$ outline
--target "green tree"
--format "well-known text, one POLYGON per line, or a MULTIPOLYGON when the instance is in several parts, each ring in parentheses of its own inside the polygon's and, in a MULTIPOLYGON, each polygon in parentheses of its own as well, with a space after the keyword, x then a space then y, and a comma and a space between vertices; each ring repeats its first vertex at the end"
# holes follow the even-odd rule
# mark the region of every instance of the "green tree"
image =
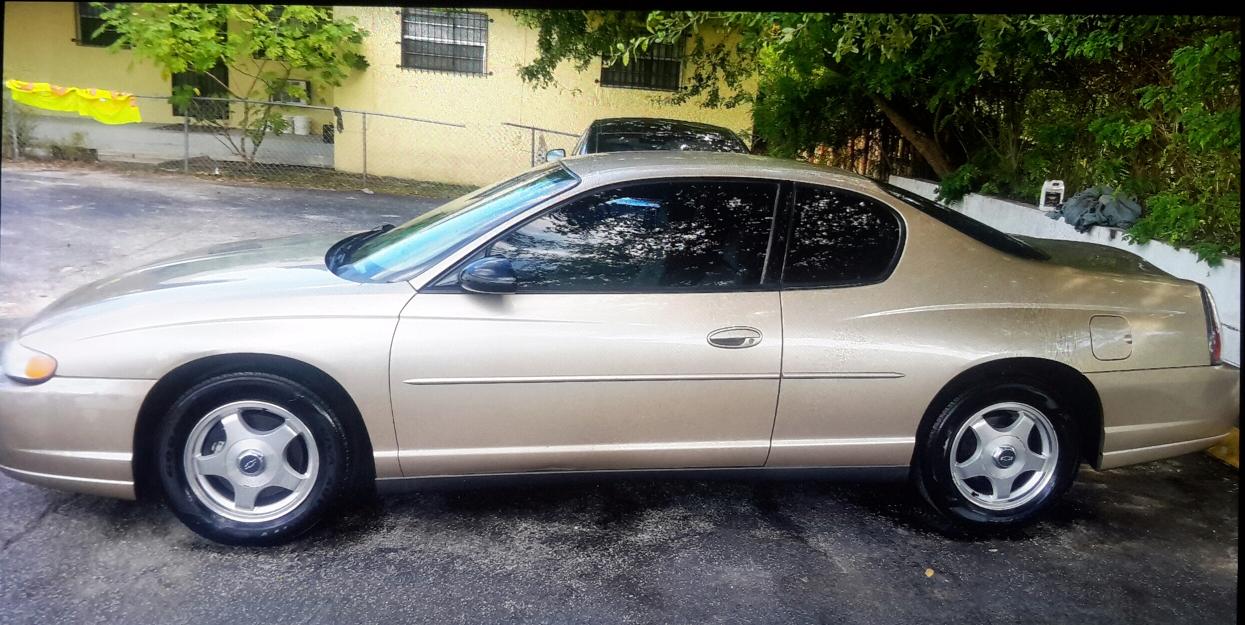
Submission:
POLYGON ((515 13, 538 30, 538 57, 519 72, 527 80, 548 84, 558 63, 574 60, 581 68, 595 56, 620 63, 656 42, 688 41, 690 80, 671 101, 694 99, 709 107, 752 100, 756 138, 774 155, 810 158, 825 147, 837 152, 858 150, 880 156, 865 173, 887 176, 894 159, 910 149, 940 182, 940 195, 953 201, 970 192, 984 192, 1032 201, 1046 178, 1063 178, 1073 190, 1104 183, 1144 200, 1149 210, 1129 234, 1140 241, 1156 239, 1191 247, 1207 258, 1239 253, 1239 19, 1202 16, 1138 16, 913 15, 801 13, 689 12, 615 13, 588 11, 523 10, 515 13), (754 75, 758 90, 750 94, 743 86, 754 75))
POLYGON ((274 99, 307 97, 304 89, 289 80, 297 71, 308 78, 314 92, 340 85, 352 70, 364 70, 368 65, 361 51, 367 32, 356 25, 354 18, 334 19, 331 7, 257 4, 117 3, 102 14, 104 28, 115 31, 118 37, 109 50, 130 49, 136 58, 149 60, 161 69, 166 78, 174 74, 194 74, 208 81, 232 98, 238 100, 239 114, 235 119, 218 119, 219 106, 190 106, 196 90, 186 85, 175 88, 169 101, 188 110, 197 121, 215 127, 217 138, 245 162, 252 165, 268 131, 280 132, 286 124, 274 99), (223 66, 242 80, 223 80, 213 69, 223 66), (233 132, 229 124, 235 123, 239 132, 233 132))

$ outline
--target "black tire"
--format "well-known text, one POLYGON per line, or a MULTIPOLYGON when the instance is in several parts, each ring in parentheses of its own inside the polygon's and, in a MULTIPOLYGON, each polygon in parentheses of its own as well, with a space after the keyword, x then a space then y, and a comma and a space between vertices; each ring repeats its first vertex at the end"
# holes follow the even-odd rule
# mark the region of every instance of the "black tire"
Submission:
POLYGON ((919 449, 913 471, 913 478, 920 493, 936 512, 955 529, 973 532, 1012 529, 1032 521, 1057 501, 1075 480, 1080 464, 1080 446, 1076 420, 1061 401, 1038 380, 1023 378, 1014 378, 1009 380, 983 384, 965 391, 952 400, 935 416, 919 449), (980 410, 1001 402, 1017 402, 1038 408, 1048 420, 1058 441, 1059 451, 1051 479, 1023 504, 1009 510, 994 510, 983 507, 964 495, 956 486, 951 475, 952 448, 957 431, 980 410))
POLYGON ((327 403, 299 382, 276 375, 259 372, 237 372, 220 375, 203 380, 188 390, 172 405, 157 434, 157 467, 161 486, 167 502, 181 521, 199 535, 223 544, 262 546, 288 542, 310 529, 335 507, 349 489, 350 466, 354 460, 347 432, 327 403), (192 489, 183 464, 184 448, 195 425, 213 410, 234 401, 264 401, 283 408, 299 418, 313 436, 319 464, 318 472, 305 499, 295 507, 277 518, 260 521, 240 521, 225 517, 209 508, 192 489))

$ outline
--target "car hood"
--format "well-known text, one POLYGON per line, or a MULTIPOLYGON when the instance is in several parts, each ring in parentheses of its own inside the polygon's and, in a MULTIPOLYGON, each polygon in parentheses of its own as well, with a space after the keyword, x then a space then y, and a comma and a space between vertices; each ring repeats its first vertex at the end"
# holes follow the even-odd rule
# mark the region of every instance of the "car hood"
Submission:
POLYGON ((303 235, 278 239, 242 241, 212 246, 128 270, 83 286, 59 298, 30 321, 18 334, 23 337, 40 333, 69 331, 77 338, 154 326, 228 319, 329 314, 339 309, 348 311, 359 303, 341 295, 384 292, 412 295, 410 284, 361 284, 340 278, 327 269, 324 258, 329 247, 347 234, 303 235))

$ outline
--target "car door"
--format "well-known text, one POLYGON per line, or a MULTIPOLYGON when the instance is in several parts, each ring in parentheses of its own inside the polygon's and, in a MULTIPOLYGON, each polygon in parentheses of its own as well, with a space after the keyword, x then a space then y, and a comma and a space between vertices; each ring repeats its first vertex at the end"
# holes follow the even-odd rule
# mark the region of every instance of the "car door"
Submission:
POLYGON ((902 333, 890 311, 901 306, 910 293, 898 292, 887 281, 899 263, 905 236, 903 218, 888 204, 861 193, 839 188, 798 184, 794 191, 792 218, 781 275, 784 340, 782 386, 768 466, 874 466, 907 465, 911 456, 915 424, 937 389, 914 388, 907 354, 924 348, 919 338, 902 333))
POLYGON ((778 390, 782 336, 776 280, 766 277, 766 256, 778 208, 779 184, 774 181, 675 179, 618 185, 587 192, 516 227, 492 241, 413 298, 401 315, 392 348, 391 387, 402 470, 408 476, 525 471, 760 466, 768 452, 778 390), (518 281, 515 294, 493 295, 465 292, 456 282, 462 266, 487 255, 509 259, 518 281))

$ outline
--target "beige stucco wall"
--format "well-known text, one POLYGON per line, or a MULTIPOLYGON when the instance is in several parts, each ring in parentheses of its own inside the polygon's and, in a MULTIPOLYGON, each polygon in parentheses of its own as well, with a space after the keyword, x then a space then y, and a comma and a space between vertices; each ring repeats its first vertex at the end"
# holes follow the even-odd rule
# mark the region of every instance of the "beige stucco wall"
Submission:
MULTIPOLYGON (((508 122, 579 134, 596 118, 624 116, 657 116, 713 123, 742 133, 751 129, 751 108, 707 109, 692 103, 676 106, 658 104, 654 99, 669 95, 665 92, 603 87, 595 82, 600 75, 599 60, 580 73, 567 63, 556 72, 559 86, 538 90, 522 82, 517 73, 518 66, 536 57, 536 34, 502 10, 484 10, 493 21, 489 24, 486 68, 492 75, 471 75, 404 69, 400 67, 401 10, 394 7, 336 7, 334 11, 340 17, 354 15, 369 32, 365 54, 371 66, 364 72, 354 74, 336 91, 336 104, 342 107, 465 124, 467 128, 450 128, 399 120, 368 117, 367 168, 370 174, 474 185, 489 183, 516 174, 530 166, 531 138, 528 131, 501 125, 508 122)), ((359 115, 346 114, 344 131, 337 136, 335 151, 336 168, 348 171, 362 171, 363 149, 359 115)), ((548 148, 572 148, 574 137, 538 136, 538 155, 548 148)))
MULTIPOLYGON (((48 82, 64 86, 87 87, 123 91, 139 95, 167 97, 171 92, 171 79, 149 62, 136 60, 131 52, 123 50, 114 53, 103 47, 79 45, 73 40, 77 38, 77 14, 73 2, 4 2, 3 77, 34 82, 48 82)), ((164 99, 139 98, 138 102, 144 122, 166 123, 180 122, 182 118, 174 115, 170 104, 164 99)), ((332 106, 333 91, 326 89, 317 90, 313 87, 313 104, 332 106)), ((313 132, 318 133, 319 124, 332 122, 333 114, 328 111, 313 111, 306 113, 314 119, 313 132)), ((230 82, 236 92, 244 92, 250 79, 231 71, 230 82)), ((57 115, 43 110, 40 114, 57 115)), ((306 77, 296 73, 293 78, 306 77)), ((302 112, 286 108, 291 113, 302 112)), ((239 116, 235 106, 234 115, 239 116)))

